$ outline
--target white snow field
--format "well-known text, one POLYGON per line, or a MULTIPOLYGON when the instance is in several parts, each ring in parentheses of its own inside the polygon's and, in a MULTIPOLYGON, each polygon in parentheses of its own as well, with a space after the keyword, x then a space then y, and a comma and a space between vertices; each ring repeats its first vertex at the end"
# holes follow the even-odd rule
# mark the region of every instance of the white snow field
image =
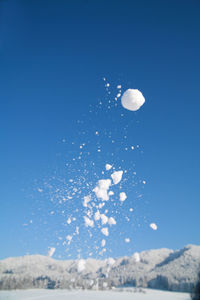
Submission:
POLYGON ((0 291, 0 300, 109 300, 114 298, 116 300, 190 300, 190 295, 186 293, 182 293, 162 291, 156 290, 147 289, 141 290, 144 292, 134 292, 134 290, 119 292, 121 291, 81 291, 57 290, 53 290, 36 289, 32 290, 27 290, 5 291, 0 291))

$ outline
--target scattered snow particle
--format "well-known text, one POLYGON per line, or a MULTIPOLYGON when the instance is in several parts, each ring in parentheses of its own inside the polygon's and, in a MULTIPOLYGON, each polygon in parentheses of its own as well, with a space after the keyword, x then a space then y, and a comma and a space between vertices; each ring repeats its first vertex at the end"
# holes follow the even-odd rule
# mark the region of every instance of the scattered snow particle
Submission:
POLYGON ((109 87, 111 85, 108 83, 107 82, 106 87, 109 87))
POLYGON ((43 189, 39 188, 38 189, 37 188, 38 192, 42 193, 43 191, 43 189))
POLYGON ((146 184, 146 181, 144 179, 142 183, 145 184, 146 184))
POLYGON ((157 230, 157 225, 155 223, 151 223, 150 226, 153 230, 157 230))
POLYGON ((130 208, 129 211, 132 212, 133 212, 133 208, 130 208))
POLYGON ((51 247, 48 252, 47 256, 50 257, 52 257, 56 249, 57 248, 51 247))
POLYGON ((145 102, 145 99, 141 92, 137 89, 127 89, 122 96, 121 101, 122 105, 125 109, 133 111, 137 111, 145 102))
POLYGON ((121 85, 117 85, 117 89, 121 89, 121 85))
POLYGON ((125 242, 128 243, 130 242, 130 238, 125 238, 125 242))
POLYGON ((112 165, 108 164, 105 165, 106 170, 110 170, 112 167, 112 165))
POLYGON ((119 98, 121 95, 121 93, 118 93, 116 97, 119 98))
POLYGON ((120 195, 120 201, 122 201, 122 202, 126 200, 127 198, 126 193, 125 192, 121 192, 120 195))
POLYGON ((113 191, 109 191, 108 195, 111 196, 115 195, 114 194, 114 192, 113 191))
POLYGON ((134 150, 136 148, 133 146, 131 146, 131 149, 134 150))
POLYGON ((85 264, 86 264, 85 260, 81 259, 78 261, 77 268, 77 270, 79 273, 83 271, 85 268, 85 264))
POLYGON ((111 178, 112 178, 114 184, 118 184, 121 180, 122 179, 123 171, 115 171, 115 172, 111 174, 111 178))
POLYGON ((107 227, 103 228, 102 227, 101 232, 106 236, 110 235, 109 234, 109 232, 107 227))
POLYGON ((85 226, 88 227, 93 227, 94 225, 94 221, 89 219, 88 217, 84 216, 85 226))

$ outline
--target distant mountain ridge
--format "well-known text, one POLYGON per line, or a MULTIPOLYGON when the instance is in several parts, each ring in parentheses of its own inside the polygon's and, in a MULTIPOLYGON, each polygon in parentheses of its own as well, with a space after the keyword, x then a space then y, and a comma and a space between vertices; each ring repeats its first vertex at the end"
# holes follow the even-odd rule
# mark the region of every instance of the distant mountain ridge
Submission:
POLYGON ((188 245, 182 249, 175 251, 168 249, 161 249, 144 251, 140 253, 136 253, 129 257, 124 257, 116 259, 111 258, 104 260, 89 259, 85 260, 71 260, 61 261, 55 260, 49 257, 38 255, 34 255, 21 257, 9 258, 0 261, 0 289, 16 289, 39 288, 66 288, 71 289, 75 288, 92 289, 108 289, 116 287, 132 286, 135 287, 145 287, 175 291, 188 292, 192 291, 197 278, 197 275, 200 270, 200 246, 188 245))

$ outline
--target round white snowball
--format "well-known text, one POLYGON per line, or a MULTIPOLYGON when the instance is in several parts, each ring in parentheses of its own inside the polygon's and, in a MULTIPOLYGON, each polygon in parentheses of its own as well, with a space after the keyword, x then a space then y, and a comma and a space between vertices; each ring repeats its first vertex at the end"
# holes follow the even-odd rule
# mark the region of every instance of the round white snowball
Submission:
POLYGON ((125 109, 133 111, 137 111, 145 102, 145 99, 142 93, 137 89, 127 89, 122 96, 121 101, 122 105, 125 109))

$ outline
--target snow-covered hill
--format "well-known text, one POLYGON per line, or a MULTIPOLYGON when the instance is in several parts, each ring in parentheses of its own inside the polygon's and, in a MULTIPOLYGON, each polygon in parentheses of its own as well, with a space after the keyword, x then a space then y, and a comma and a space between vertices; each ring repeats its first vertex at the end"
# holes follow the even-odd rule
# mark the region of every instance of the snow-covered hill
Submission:
POLYGON ((156 289, 163 289, 167 290, 188 292, 192 291, 194 285, 200 268, 200 246, 189 245, 180 250, 176 251, 167 249, 163 249, 144 251, 140 253, 135 253, 130 257, 126 257, 115 259, 98 260, 92 259, 73 261, 75 260, 59 261, 55 260, 49 257, 38 255, 10 258, 0 261, 0 289, 16 289, 39 288, 47 288, 51 289, 58 288, 63 288, 105 289, 109 289, 113 287, 133 286, 138 287, 148 287, 156 289))

